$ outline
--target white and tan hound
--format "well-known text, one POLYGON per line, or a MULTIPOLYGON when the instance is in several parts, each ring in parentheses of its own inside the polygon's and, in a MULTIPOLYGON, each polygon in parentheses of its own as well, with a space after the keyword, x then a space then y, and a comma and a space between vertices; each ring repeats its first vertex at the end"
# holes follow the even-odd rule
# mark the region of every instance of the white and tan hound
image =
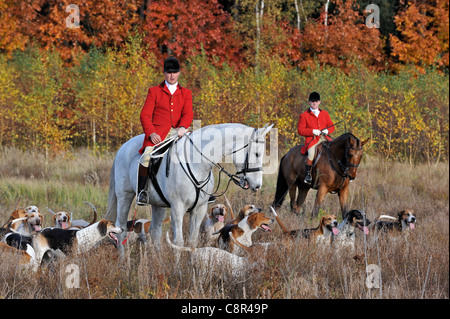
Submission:
POLYGON ((86 221, 81 219, 75 220, 72 219, 72 213, 70 214, 64 211, 59 211, 55 213, 54 211, 47 207, 47 210, 53 215, 54 227, 57 228, 78 230, 87 227, 91 225, 97 221, 97 211, 94 205, 88 202, 84 201, 84 203, 88 205, 92 208, 93 212, 93 218, 90 223, 86 221))
POLYGON ((15 224, 10 226, 14 227, 12 229, 25 236, 30 236, 35 233, 41 231, 44 221, 43 215, 39 211, 38 207, 34 206, 28 206, 24 209, 24 213, 19 212, 18 216, 22 215, 24 217, 19 217, 19 219, 22 219, 20 223, 13 223, 15 224))
POLYGON ((222 204, 217 204, 212 206, 201 229, 202 235, 208 245, 212 240, 217 240, 218 236, 220 236, 216 232, 223 228, 225 224, 225 218, 227 214, 228 210, 226 206, 222 204))
MULTIPOLYGON (((131 245, 138 242, 146 243, 149 237, 149 229, 151 224, 151 220, 145 219, 138 219, 136 220, 131 220, 127 221, 127 232, 130 234, 127 234, 127 244, 131 245)), ((170 216, 163 220, 163 225, 171 220, 170 216)))
POLYGON ((244 245, 248 247, 252 245, 252 235, 256 230, 261 229, 266 232, 272 231, 268 225, 272 224, 274 220, 265 216, 265 214, 260 212, 255 212, 257 213, 252 213, 243 219, 236 225, 230 224, 227 225, 220 230, 219 241, 219 247, 232 253, 234 252, 234 242, 230 238, 230 234, 237 240, 244 245))
POLYGON ((229 225, 236 225, 246 217, 253 213, 261 212, 261 208, 259 208, 254 205, 244 205, 239 212, 236 218, 233 219, 226 224, 229 225))

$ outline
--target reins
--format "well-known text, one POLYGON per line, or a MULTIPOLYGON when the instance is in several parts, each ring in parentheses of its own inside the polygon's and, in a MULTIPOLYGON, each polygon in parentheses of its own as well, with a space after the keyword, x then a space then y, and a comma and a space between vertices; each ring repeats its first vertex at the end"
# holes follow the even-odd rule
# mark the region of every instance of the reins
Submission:
POLYGON ((238 187, 244 188, 245 184, 245 177, 247 173, 262 171, 262 167, 249 168, 249 156, 251 144, 252 142, 261 143, 265 143, 265 141, 259 141, 257 138, 254 142, 252 139, 257 130, 255 127, 249 142, 240 148, 233 151, 228 155, 234 154, 248 147, 250 147, 246 154, 244 164, 242 169, 233 174, 229 172, 221 165, 213 161, 204 155, 202 151, 198 148, 192 140, 189 134, 185 134, 186 138, 184 146, 185 163, 186 169, 180 159, 178 152, 176 152, 180 165, 185 173, 196 189, 196 199, 193 205, 188 211, 192 210, 196 206, 199 196, 200 191, 209 196, 219 197, 226 193, 232 180, 238 187), (217 186, 213 193, 208 193, 203 189, 210 180, 212 172, 210 170, 208 177, 203 181, 199 182, 192 171, 188 162, 186 149, 187 139, 189 141, 198 153, 215 167, 219 169, 219 173, 217 186), (226 174, 229 178, 226 188, 222 193, 218 194, 217 193, 220 186, 222 172, 226 174), (243 177, 238 175, 243 174, 243 177))

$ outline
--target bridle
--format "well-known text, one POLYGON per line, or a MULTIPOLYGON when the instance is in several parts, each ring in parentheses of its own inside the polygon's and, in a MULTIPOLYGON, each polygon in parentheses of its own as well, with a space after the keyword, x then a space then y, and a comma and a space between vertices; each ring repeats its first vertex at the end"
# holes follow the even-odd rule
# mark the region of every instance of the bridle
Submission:
MULTIPOLYGON (((244 188, 246 179, 246 174, 260 171, 264 170, 262 166, 259 167, 249 168, 249 156, 251 147, 251 143, 265 143, 265 139, 260 141, 257 137, 256 140, 252 140, 254 135, 257 131, 257 129, 255 128, 250 139, 249 143, 248 143, 239 149, 232 152, 231 154, 233 154, 247 147, 248 147, 248 149, 245 158, 242 170, 238 171, 233 175, 226 174, 232 178, 234 183, 242 188, 244 188), (235 177, 239 175, 240 175, 239 184, 236 182, 235 177)), ((217 165, 221 167, 218 163, 217 165)), ((226 171, 223 172, 227 173, 226 171)))
POLYGON ((352 143, 346 145, 344 156, 345 156, 345 163, 338 159, 336 160, 339 166, 340 170, 336 169, 336 168, 333 162, 330 152, 330 143, 322 143, 325 145, 328 152, 328 158, 331 166, 344 180, 348 177, 351 181, 355 179, 355 178, 348 174, 348 170, 351 168, 356 168, 360 165, 358 164, 360 163, 356 164, 349 163, 349 151, 352 150, 356 150, 358 150, 356 151, 363 150, 362 146, 361 148, 354 147, 350 144, 352 143))
POLYGON ((363 148, 358 148, 354 147, 350 144, 346 146, 345 153, 345 164, 344 164, 339 160, 337 160, 338 163, 343 171, 345 176, 348 176, 352 181, 354 178, 352 176, 347 173, 350 168, 356 168, 360 165, 358 164, 360 163, 356 164, 349 163, 349 151, 351 150, 355 150, 360 151, 358 150, 363 150, 363 148))
POLYGON ((233 174, 229 172, 220 164, 214 162, 204 155, 200 149, 196 146, 190 137, 189 133, 185 133, 186 139, 184 143, 185 168, 179 157, 178 151, 176 152, 179 162, 183 170, 196 189, 196 199, 193 205, 188 211, 192 210, 196 206, 200 191, 209 196, 222 196, 227 190, 231 181, 232 181, 241 188, 246 189, 245 187, 247 179, 246 174, 264 170, 262 166, 249 168, 249 156, 252 143, 265 143, 265 140, 258 140, 258 136, 254 141, 253 139, 257 129, 255 128, 248 143, 236 150, 232 151, 229 155, 234 154, 244 149, 248 148, 242 168, 242 169, 233 174), (199 152, 201 156, 207 160, 219 169, 218 183, 215 191, 210 194, 203 189, 209 181, 211 177, 212 171, 209 173, 207 178, 203 181, 198 181, 192 171, 187 158, 187 153, 186 149, 187 141, 189 141, 197 152, 199 152), (221 174, 223 171, 229 178, 229 180, 225 191, 218 195, 217 192, 220 185, 221 174))

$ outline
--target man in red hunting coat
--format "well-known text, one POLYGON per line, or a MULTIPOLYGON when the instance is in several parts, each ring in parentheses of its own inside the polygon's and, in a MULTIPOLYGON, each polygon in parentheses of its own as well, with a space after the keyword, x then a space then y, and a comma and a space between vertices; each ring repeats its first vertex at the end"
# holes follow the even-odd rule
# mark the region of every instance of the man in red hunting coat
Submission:
POLYGON ((153 149, 154 145, 159 143, 169 136, 177 134, 180 137, 184 135, 187 129, 191 125, 193 118, 192 94, 190 90, 180 86, 178 80, 181 70, 179 61, 174 57, 169 57, 164 62, 164 72, 165 80, 160 85, 150 88, 144 105, 141 111, 140 118, 145 135, 143 146, 139 151, 142 155, 140 161, 138 177, 138 204, 142 205, 147 204, 147 195, 145 191, 150 162, 150 154, 153 149))
POLYGON ((298 123, 298 134, 305 137, 305 143, 300 152, 304 155, 307 151, 308 157, 306 163, 306 174, 304 182, 308 184, 312 183, 311 169, 317 145, 327 140, 332 140, 327 135, 332 133, 335 129, 328 112, 319 108, 320 102, 320 95, 316 92, 312 92, 309 97, 309 102, 310 108, 300 115, 298 123))

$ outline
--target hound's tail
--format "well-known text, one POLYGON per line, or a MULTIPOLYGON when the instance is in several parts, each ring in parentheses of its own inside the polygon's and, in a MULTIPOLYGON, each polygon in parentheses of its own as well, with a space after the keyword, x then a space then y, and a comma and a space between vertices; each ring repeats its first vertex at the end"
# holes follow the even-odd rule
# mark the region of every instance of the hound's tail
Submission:
POLYGON ((383 219, 383 218, 392 220, 397 221, 397 218, 387 215, 381 215, 376 219, 378 220, 383 219))
POLYGON ((115 222, 116 221, 117 213, 117 197, 115 191, 115 167, 116 161, 115 158, 111 169, 110 178, 109 194, 106 214, 105 219, 115 222))
POLYGON ((189 247, 184 247, 178 246, 174 244, 170 241, 169 232, 166 232, 166 240, 171 247, 178 250, 182 251, 193 252, 194 249, 189 247))
POLYGON ((278 216, 275 210, 271 205, 270 208, 275 217, 276 220, 280 226, 283 231, 284 235, 285 234, 291 233, 290 232, 284 225, 278 216))
POLYGON ((90 203, 86 201, 82 201, 86 204, 90 206, 93 210, 93 218, 91 222, 88 226, 90 226, 96 222, 97 220, 97 210, 95 206, 90 203))
POLYGON ((272 205, 276 208, 281 206, 287 193, 288 189, 288 185, 283 173, 282 170, 281 166, 285 157, 286 156, 283 156, 280 161, 280 165, 279 165, 277 181, 275 197, 272 205))
POLYGON ((230 212, 230 220, 234 220, 235 219, 232 207, 226 195, 224 194, 225 201, 227 205, 230 212))

